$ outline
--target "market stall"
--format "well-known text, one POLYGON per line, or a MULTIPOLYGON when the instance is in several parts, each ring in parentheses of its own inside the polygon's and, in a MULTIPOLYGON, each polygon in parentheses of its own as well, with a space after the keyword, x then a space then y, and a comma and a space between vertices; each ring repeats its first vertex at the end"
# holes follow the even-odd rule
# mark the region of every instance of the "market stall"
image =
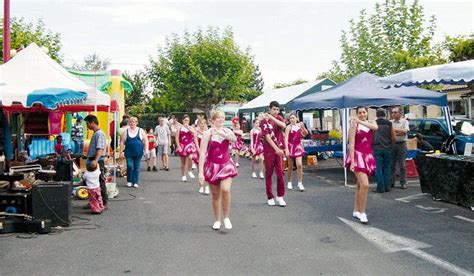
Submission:
MULTIPOLYGON (((440 199, 461 204, 473 210, 474 200, 474 178, 473 174, 474 170, 473 166, 474 162, 471 156, 474 151, 465 150, 464 156, 456 155, 447 155, 441 154, 429 155, 417 154, 416 158, 422 192, 427 192, 432 194, 434 198, 440 199)), ((474 60, 457 62, 407 70, 378 80, 385 88, 396 87, 410 86, 426 84, 466 84, 470 85, 472 91, 474 91, 474 60)), ((448 122, 447 126, 452 126, 448 122)))
MULTIPOLYGON (((447 98, 445 94, 430 91, 414 87, 383 89, 377 81, 378 76, 368 73, 362 73, 325 91, 294 100, 288 109, 299 111, 321 109, 337 109, 341 112, 343 139, 342 146, 344 160, 346 156, 348 135, 349 110, 358 106, 375 107, 402 105, 435 105, 442 106, 445 114, 449 117, 449 111, 447 105, 447 98)), ((345 184, 347 184, 347 170, 344 168, 345 180, 345 184)))

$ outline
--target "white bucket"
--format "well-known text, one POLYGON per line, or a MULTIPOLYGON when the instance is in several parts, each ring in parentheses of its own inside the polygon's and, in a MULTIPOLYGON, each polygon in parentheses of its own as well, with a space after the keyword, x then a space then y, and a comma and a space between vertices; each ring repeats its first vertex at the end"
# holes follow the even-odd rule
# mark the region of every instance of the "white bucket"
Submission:
POLYGON ((119 193, 117 188, 116 187, 116 183, 106 183, 107 192, 108 198, 113 198, 117 196, 118 194, 119 193))

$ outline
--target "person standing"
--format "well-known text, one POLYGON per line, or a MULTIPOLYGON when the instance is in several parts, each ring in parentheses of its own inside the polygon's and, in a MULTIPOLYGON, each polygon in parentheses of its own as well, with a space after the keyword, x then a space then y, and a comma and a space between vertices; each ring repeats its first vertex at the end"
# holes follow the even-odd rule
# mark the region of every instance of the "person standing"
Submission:
MULTIPOLYGON (((199 173, 199 159, 200 159, 199 155, 200 151, 200 147, 204 133, 208 130, 206 118, 203 118, 199 120, 196 131, 195 139, 195 143, 197 146, 197 150, 196 152, 193 156, 193 160, 197 165, 198 163, 198 175, 199 173)), ((209 185, 204 185, 204 183, 199 183, 200 187, 198 191, 201 194, 209 195, 210 191, 209 185)))
POLYGON ((406 168, 405 161, 406 157, 407 145, 406 147, 407 134, 409 130, 409 125, 408 121, 402 118, 401 108, 397 106, 397 107, 392 108, 391 115, 392 113, 392 118, 391 122, 395 133, 396 141, 393 147, 392 151, 391 174, 392 174, 391 181, 391 187, 395 187, 396 177, 396 172, 397 164, 400 169, 400 184, 402 189, 406 189, 406 168))
POLYGON ((176 150, 176 140, 178 130, 181 125, 178 121, 176 117, 173 115, 172 114, 170 121, 170 126, 169 124, 170 132, 170 138, 171 136, 170 144, 171 154, 177 155, 176 150))
POLYGON ((92 213, 96 214, 100 214, 103 212, 104 208, 103 202, 101 194, 100 183, 100 176, 101 172, 96 163, 92 163, 94 164, 89 164, 86 169, 88 169, 83 173, 83 178, 87 186, 89 197, 89 205, 92 213))
POLYGON ((232 225, 229 217, 230 213, 231 195, 230 191, 233 177, 238 175, 237 169, 229 153, 229 144, 236 140, 235 134, 229 129, 223 127, 225 119, 225 114, 221 111, 213 111, 210 118, 213 122, 213 127, 206 131, 203 136, 200 149, 199 174, 199 181, 201 184, 205 181, 210 184, 212 195, 212 206, 215 218, 215 221, 212 227, 215 230, 219 230, 221 226, 221 204, 224 214, 224 227, 227 229, 232 229, 232 225))
POLYGON ((261 140, 262 136, 262 131, 260 127, 260 120, 261 119, 257 118, 253 120, 253 127, 250 133, 251 142, 250 147, 250 151, 252 155, 251 166, 252 172, 252 176, 253 178, 257 178, 256 170, 255 168, 256 164, 255 164, 258 160, 260 167, 260 174, 259 174, 261 179, 264 179, 263 168, 263 144, 261 140))
POLYGON ((242 137, 243 133, 241 129, 240 128, 239 118, 233 118, 232 121, 232 130, 235 136, 236 136, 236 140, 232 145, 235 157, 235 166, 239 168, 239 164, 240 152, 243 147, 243 141, 242 137))
POLYGON ((167 124, 166 126, 165 120, 162 116, 159 119, 159 124, 155 129, 155 134, 157 142, 157 153, 161 158, 162 164, 162 168, 159 170, 164 170, 169 171, 169 161, 168 152, 170 147, 169 144, 171 140, 171 133, 169 128, 167 124))
POLYGON ((125 157, 127 165, 127 187, 139 188, 139 177, 140 163, 144 154, 146 157, 148 150, 148 140, 147 135, 144 130, 138 127, 138 119, 135 117, 129 117, 129 127, 121 136, 121 141, 120 154, 121 158, 125 157))
POLYGON ((290 124, 286 128, 285 133, 285 137, 286 155, 288 159, 288 180, 287 189, 293 189, 292 184, 293 162, 296 161, 297 173, 297 177, 298 187, 300 191, 304 191, 305 189, 302 183, 303 176, 302 165, 302 158, 305 154, 305 151, 302 142, 301 138, 307 134, 307 130, 302 123, 298 123, 298 119, 295 113, 291 113, 289 117, 290 124))
POLYGON ((283 197, 285 193, 284 177, 283 166, 284 140, 282 131, 286 128, 283 118, 280 114, 279 116, 280 108, 278 101, 272 101, 269 105, 269 114, 265 114, 262 124, 264 139, 263 145, 264 149, 265 177, 266 184, 267 204, 270 206, 275 206, 275 201, 280 207, 285 207, 286 203, 283 197), (274 197, 272 179, 273 171, 275 171, 277 178, 277 198, 274 197))
POLYGON ((372 144, 375 155, 376 165, 376 173, 377 187, 372 191, 377 193, 389 192, 391 187, 391 174, 392 148, 395 142, 395 134, 392 125, 390 121, 386 119, 386 113, 384 109, 380 108, 376 111, 377 118, 376 122, 378 126, 378 130, 374 132, 373 140, 373 144, 372 144))
POLYGON ((83 154, 84 144, 84 136, 82 122, 83 118, 79 115, 77 115, 76 119, 76 123, 72 126, 71 131, 71 138, 73 142, 75 147, 74 150, 74 155, 76 156, 80 156, 80 158, 83 154))
POLYGON ((105 209, 107 208, 108 204, 108 198, 106 186, 105 181, 105 164, 103 156, 105 152, 106 146, 106 136, 104 132, 100 129, 98 120, 95 115, 89 115, 84 118, 88 129, 93 131, 93 134, 90 140, 88 149, 87 154, 87 159, 86 166, 96 167, 98 164, 101 173, 99 178, 102 201, 105 209))
POLYGON ((186 174, 186 169, 188 170, 188 174, 190 178, 195 178, 195 177, 192 171, 193 156, 197 150, 194 139, 195 131, 193 127, 189 125, 190 119, 188 115, 184 115, 182 120, 182 124, 179 128, 176 135, 176 154, 180 155, 181 163, 181 167, 182 181, 185 182, 187 181, 186 174))
POLYGON ((375 172, 376 164, 373 154, 372 145, 373 131, 378 129, 377 122, 367 121, 367 115, 368 111, 366 107, 357 107, 356 111, 357 117, 351 119, 349 134, 349 151, 346 157, 345 167, 350 169, 355 174, 357 181, 357 189, 355 195, 353 217, 358 218, 362 224, 367 224, 368 220, 366 210, 367 195, 369 184, 369 177, 375 172))
POLYGON ((146 157, 147 161, 147 171, 151 171, 151 165, 153 171, 157 171, 156 164, 156 138, 151 127, 148 127, 147 129, 148 149, 148 153, 146 157))

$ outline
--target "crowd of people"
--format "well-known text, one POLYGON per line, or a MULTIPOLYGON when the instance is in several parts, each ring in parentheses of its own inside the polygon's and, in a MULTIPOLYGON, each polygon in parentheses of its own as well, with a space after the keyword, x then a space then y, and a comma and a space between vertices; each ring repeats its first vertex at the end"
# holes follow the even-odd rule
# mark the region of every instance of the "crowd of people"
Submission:
MULTIPOLYGON (((212 194, 212 206, 215 217, 213 229, 221 229, 221 207, 223 215, 223 224, 226 229, 231 229, 230 212, 232 178, 238 175, 239 157, 244 147, 243 136, 238 117, 233 119, 231 129, 224 127, 225 115, 222 111, 213 111, 208 119, 201 113, 192 125, 189 116, 184 114, 180 123, 176 117, 159 117, 157 127, 144 130, 138 126, 138 118, 124 116, 118 132, 120 136, 120 158, 125 160, 126 167, 127 187, 140 188, 140 169, 141 159, 145 156, 148 171, 157 171, 157 158, 162 162, 160 170, 169 171, 169 154, 179 155, 180 163, 181 181, 186 182, 190 179, 196 179, 192 169, 197 169, 199 187, 198 192, 205 195, 212 194)), ((395 107, 391 109, 392 120, 387 120, 384 108, 376 111, 377 119, 374 121, 368 120, 368 109, 364 107, 357 107, 356 116, 350 120, 349 139, 349 150, 346 157, 345 166, 355 173, 357 184, 354 203, 353 217, 359 219, 361 223, 368 223, 366 207, 370 176, 376 174, 377 186, 373 192, 388 192, 395 184, 395 169, 397 165, 400 169, 400 184, 402 189, 406 189, 406 178, 405 159, 408 122, 402 118, 401 108, 395 107)), ((248 149, 251 155, 251 177, 265 179, 265 187, 268 205, 285 207, 287 203, 284 198, 285 190, 293 190, 293 170, 296 165, 296 183, 299 191, 304 191, 302 161, 305 151, 301 139, 308 135, 309 131, 302 122, 298 122, 298 116, 294 113, 289 114, 285 120, 281 114, 278 102, 272 100, 267 113, 261 113, 253 122, 253 127, 250 131, 250 142, 248 149), (273 174, 276 174, 276 197, 273 191, 273 174), (285 188, 285 160, 287 160, 287 184, 285 188)), ((91 195, 90 207, 94 213, 101 213, 107 206, 107 195, 105 187, 104 168, 105 135, 98 126, 97 118, 92 114, 85 118, 88 129, 94 131, 87 154, 87 172, 83 174, 91 195)), ((79 124, 82 118, 78 118, 79 123, 75 125, 74 143, 81 144, 81 137, 76 134, 81 132, 79 124)))

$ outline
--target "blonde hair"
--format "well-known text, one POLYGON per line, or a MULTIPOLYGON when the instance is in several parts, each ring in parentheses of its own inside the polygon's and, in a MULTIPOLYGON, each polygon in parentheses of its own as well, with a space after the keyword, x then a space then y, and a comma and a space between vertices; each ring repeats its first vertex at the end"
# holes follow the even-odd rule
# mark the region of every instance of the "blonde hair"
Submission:
POLYGON ((211 117, 210 115, 211 120, 215 120, 218 116, 222 116, 225 117, 225 116, 224 112, 223 112, 219 110, 213 110, 211 113, 211 117))
POLYGON ((132 121, 136 123, 137 125, 138 123, 138 118, 136 117, 130 117, 129 120, 129 122, 133 122, 132 121))

